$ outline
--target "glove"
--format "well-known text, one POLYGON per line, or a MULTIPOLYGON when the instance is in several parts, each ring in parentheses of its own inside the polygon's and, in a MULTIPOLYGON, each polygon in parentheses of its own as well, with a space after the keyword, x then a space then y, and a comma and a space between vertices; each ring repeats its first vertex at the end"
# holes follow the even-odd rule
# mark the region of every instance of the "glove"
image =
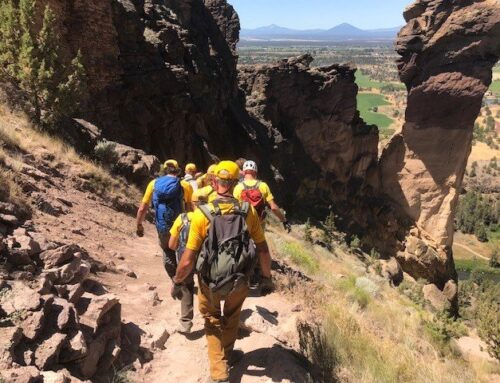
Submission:
POLYGON ((261 295, 267 295, 273 292, 275 288, 272 278, 268 277, 262 277, 260 285, 261 289, 261 295))
POLYGON ((170 292, 171 296, 174 300, 181 300, 182 298, 182 284, 173 284, 170 292))
POLYGON ((139 237, 143 237, 144 235, 144 228, 142 224, 138 224, 137 227, 136 231, 136 235, 139 237))
POLYGON ((290 233, 292 229, 291 225, 288 221, 284 221, 283 224, 284 229, 287 230, 288 233, 290 233))

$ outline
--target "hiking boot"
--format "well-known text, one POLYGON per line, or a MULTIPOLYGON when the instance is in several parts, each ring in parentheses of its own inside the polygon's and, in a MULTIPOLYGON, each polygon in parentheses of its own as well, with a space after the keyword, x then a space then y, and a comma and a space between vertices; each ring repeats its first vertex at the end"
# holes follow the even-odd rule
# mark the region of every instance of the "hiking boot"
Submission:
POLYGON ((192 322, 180 322, 180 323, 176 329, 176 332, 183 334, 187 334, 191 333, 192 326, 193 326, 192 322))

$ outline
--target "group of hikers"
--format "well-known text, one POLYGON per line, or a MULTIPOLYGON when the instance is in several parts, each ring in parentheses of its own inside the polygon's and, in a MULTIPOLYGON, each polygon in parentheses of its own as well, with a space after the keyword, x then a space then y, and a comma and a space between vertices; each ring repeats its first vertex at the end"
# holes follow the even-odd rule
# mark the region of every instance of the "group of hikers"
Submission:
POLYGON ((236 161, 221 161, 210 166, 205 174, 198 173, 196 165, 192 163, 186 164, 183 178, 178 162, 172 159, 165 161, 162 170, 162 175, 149 183, 137 213, 137 235, 141 238, 144 234, 143 223, 152 204, 155 214, 155 221, 160 245, 163 251, 163 265, 172 281, 171 298, 181 301, 181 314, 178 332, 188 334, 192 330, 194 292, 195 288, 194 275, 198 275, 198 292, 199 310, 204 319, 210 366, 210 382, 229 382, 229 368, 237 356, 234 346, 237 338, 242 307, 251 287, 260 290, 261 296, 270 293, 274 288, 271 276, 271 258, 264 232, 264 221, 269 208, 282 223, 285 229, 290 232, 291 227, 274 198, 268 185, 257 178, 258 168, 256 163, 241 158, 236 161))

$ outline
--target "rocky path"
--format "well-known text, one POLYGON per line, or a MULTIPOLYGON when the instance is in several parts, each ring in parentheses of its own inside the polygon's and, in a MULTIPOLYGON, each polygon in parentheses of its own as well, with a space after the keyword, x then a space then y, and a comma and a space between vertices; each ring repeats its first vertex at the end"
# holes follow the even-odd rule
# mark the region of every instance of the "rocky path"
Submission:
MULTIPOLYGON (((196 309, 193 331, 188 337, 175 332, 180 305, 169 297, 170 283, 163 268, 159 249, 157 245, 154 228, 149 225, 146 237, 139 239, 130 238, 128 241, 117 243, 114 250, 124 259, 124 265, 136 274, 137 278, 125 277, 121 274, 107 274, 102 277, 109 290, 119 296, 122 307, 122 317, 125 322, 132 322, 139 327, 157 337, 165 334, 164 329, 169 335, 163 347, 154 351, 154 359, 130 375, 133 381, 153 383, 158 382, 203 382, 207 380, 208 363, 203 328, 203 322, 196 309)), ((278 294, 273 294, 266 297, 250 297, 246 302, 242 317, 242 329, 237 346, 245 352, 243 359, 231 370, 231 382, 306 382, 307 372, 299 359, 286 348, 297 346, 296 321, 298 313, 292 312, 295 305, 278 294)))

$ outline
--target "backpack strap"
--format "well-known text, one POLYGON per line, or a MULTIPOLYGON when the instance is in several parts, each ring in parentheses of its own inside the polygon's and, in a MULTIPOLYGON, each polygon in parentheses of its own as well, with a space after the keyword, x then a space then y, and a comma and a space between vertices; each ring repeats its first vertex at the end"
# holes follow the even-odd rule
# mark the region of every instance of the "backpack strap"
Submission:
POLYGON ((249 203, 246 201, 244 201, 241 205, 240 210, 241 214, 246 218, 249 212, 250 208, 250 203, 249 203))
POLYGON ((190 221, 189 220, 188 215, 187 213, 183 213, 181 216, 182 222, 183 222, 183 226, 185 226, 189 225, 190 221))
POLYGON ((213 222, 215 214, 215 212, 206 205, 202 205, 198 207, 200 210, 210 222, 211 223, 213 222))

